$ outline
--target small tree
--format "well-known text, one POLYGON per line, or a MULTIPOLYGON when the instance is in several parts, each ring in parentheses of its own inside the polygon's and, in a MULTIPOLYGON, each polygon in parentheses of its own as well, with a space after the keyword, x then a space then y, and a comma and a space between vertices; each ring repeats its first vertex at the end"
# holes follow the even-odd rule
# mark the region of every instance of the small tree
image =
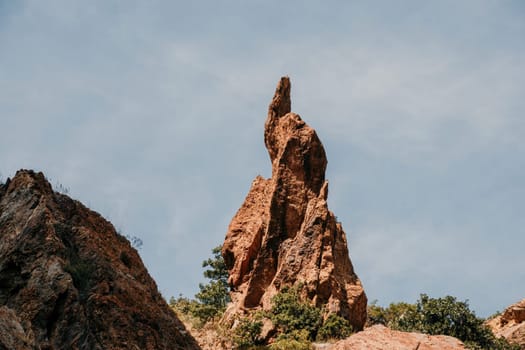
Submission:
POLYGON ((224 311, 228 302, 230 302, 229 289, 227 281, 228 277, 228 273, 221 252, 222 246, 219 246, 212 249, 213 257, 203 261, 202 266, 205 267, 210 267, 203 272, 206 278, 210 279, 210 282, 206 284, 199 284, 200 291, 194 296, 198 301, 191 310, 192 315, 200 319, 204 322, 206 322, 224 311))
POLYGON ((203 272, 204 276, 205 277, 214 281, 220 281, 227 289, 228 285, 227 281, 229 276, 221 251, 222 251, 222 247, 220 245, 212 249, 213 257, 206 260, 202 262, 202 268, 211 267, 203 272))

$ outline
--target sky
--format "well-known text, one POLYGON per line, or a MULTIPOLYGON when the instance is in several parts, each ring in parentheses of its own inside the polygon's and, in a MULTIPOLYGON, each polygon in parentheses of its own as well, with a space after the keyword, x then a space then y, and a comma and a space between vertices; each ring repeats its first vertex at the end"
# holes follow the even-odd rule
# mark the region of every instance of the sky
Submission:
POLYGON ((330 189, 328 204, 346 231, 351 259, 369 298, 383 305, 399 301, 415 302, 421 292, 436 297, 451 295, 468 302, 478 315, 487 316, 525 297, 525 3, 521 1, 457 0, 429 1, 176 1, 0 1, 0 175, 4 181, 22 167, 43 171, 53 184, 68 188, 71 196, 108 218, 121 233, 142 238, 141 256, 164 297, 194 295, 203 279, 201 263, 224 238, 229 222, 242 203, 256 175, 271 176, 271 166, 262 136, 267 109, 279 77, 289 75, 292 82, 292 109, 316 130, 327 151, 330 189))

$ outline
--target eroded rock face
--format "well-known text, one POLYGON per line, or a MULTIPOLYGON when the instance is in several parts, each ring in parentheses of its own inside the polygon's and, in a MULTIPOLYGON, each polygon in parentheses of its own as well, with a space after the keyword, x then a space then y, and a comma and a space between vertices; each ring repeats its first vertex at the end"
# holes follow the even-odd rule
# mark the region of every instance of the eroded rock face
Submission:
POLYGON ((337 313, 350 320, 355 329, 362 329, 366 319, 366 296, 349 258, 346 237, 341 225, 327 206, 328 186, 325 176, 327 161, 323 146, 314 129, 307 125, 297 114, 291 113, 290 80, 285 77, 280 80, 269 109, 265 127, 265 142, 272 164, 272 178, 266 179, 259 176, 255 179, 243 204, 231 221, 223 246, 223 256, 230 274, 230 283, 232 287, 232 304, 226 314, 260 307, 268 309, 273 296, 283 287, 304 283, 303 293, 317 306, 326 305, 329 312, 337 313))
POLYGON ((494 334, 498 337, 503 337, 511 343, 518 344, 525 348, 525 298, 519 302, 510 306, 499 316, 487 321, 487 325, 491 328, 494 334))
POLYGON ((137 253, 125 238, 117 234, 113 226, 97 213, 64 195, 54 192, 42 173, 20 170, 13 179, 0 187, 0 307, 0 330, 10 329, 9 336, 0 335, 0 344, 10 342, 16 346, 7 349, 197 349, 196 343, 162 298, 137 253))
POLYGON ((433 336, 419 333, 409 332, 404 332, 392 330, 382 325, 375 325, 336 343, 328 348, 330 350, 383 350, 387 349, 406 350, 462 350, 466 349, 463 343, 459 340, 453 337, 441 335, 433 336))
POLYGON ((0 349, 19 350, 31 350, 33 341, 26 333, 21 324, 21 320, 19 319, 14 311, 4 306, 0 307, 0 349))

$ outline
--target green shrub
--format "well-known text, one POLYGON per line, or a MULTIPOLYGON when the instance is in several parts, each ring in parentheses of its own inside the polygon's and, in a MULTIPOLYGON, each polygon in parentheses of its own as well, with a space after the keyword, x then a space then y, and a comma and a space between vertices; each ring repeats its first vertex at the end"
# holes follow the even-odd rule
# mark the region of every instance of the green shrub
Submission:
POLYGON ((227 303, 231 300, 229 294, 229 288, 227 283, 228 275, 221 253, 221 245, 212 249, 213 257, 203 261, 202 266, 211 268, 205 270, 203 275, 211 281, 206 284, 199 284, 200 291, 195 295, 196 300, 191 300, 180 297, 177 299, 171 298, 174 304, 179 304, 178 309, 179 311, 197 318, 203 323, 207 322, 223 313, 226 308, 227 303))
POLYGON ((349 321, 342 317, 336 314, 330 314, 323 324, 318 330, 317 339, 321 340, 336 339, 342 339, 346 338, 352 334, 353 330, 351 325, 349 321))
POLYGON ((229 275, 221 252, 223 247, 220 245, 212 249, 213 257, 206 260, 202 262, 202 267, 211 267, 203 272, 205 278, 215 281, 219 281, 227 286, 227 282, 229 275))
POLYGON ((182 296, 183 295, 178 295, 180 296, 176 299, 172 296, 169 301, 169 305, 176 311, 185 315, 191 315, 197 303, 195 300, 191 300, 182 296))
POLYGON ((74 286, 81 292, 86 291, 89 286, 92 276, 94 272, 94 266, 87 262, 82 260, 77 256, 71 258, 69 263, 65 265, 64 270, 70 274, 73 280, 74 286))
POLYGON ((429 298, 426 294, 422 294, 416 305, 417 311, 412 318, 408 318, 403 323, 408 327, 412 327, 429 334, 443 334, 450 335, 465 341, 470 341, 478 339, 483 336, 482 327, 482 320, 478 318, 469 308, 467 302, 462 302, 451 296, 447 296, 443 298, 429 298))
POLYGON ((376 324, 382 324, 393 329, 402 330, 407 330, 412 328, 404 325, 404 321, 407 319, 412 319, 417 311, 416 305, 403 302, 395 303, 391 303, 388 308, 384 308, 376 304, 377 301, 373 301, 367 308, 367 327, 376 324))
POLYGON ((284 340, 292 340, 302 342, 309 342, 310 338, 310 334, 308 330, 304 329, 296 329, 298 330, 293 330, 289 332, 279 334, 276 339, 277 341, 284 340))
POLYGON ((394 303, 387 308, 382 308, 374 303, 367 308, 369 313, 368 320, 369 324, 382 323, 391 328, 404 331, 415 331, 433 335, 443 334, 455 337, 461 340, 471 349, 510 350, 519 349, 503 339, 496 339, 490 329, 483 324, 483 319, 479 318, 470 309, 467 301, 458 301, 455 297, 447 296, 440 298, 431 298, 425 294, 421 294, 416 304, 394 303))
POLYGON ((367 317, 366 326, 369 327, 378 324, 387 325, 388 321, 387 321, 385 312, 385 308, 378 305, 377 304, 377 300, 373 300, 367 307, 367 317))
POLYGON ((193 311, 193 315, 199 318, 205 322, 218 315, 223 313, 226 308, 226 306, 230 299, 228 289, 221 281, 212 281, 207 284, 199 284, 200 291, 195 296, 198 301, 193 311))
POLYGON ((233 340, 237 347, 241 349, 246 349, 252 346, 257 345, 261 343, 260 337, 263 324, 261 320, 254 320, 247 318, 242 318, 237 326, 234 330, 233 340))
POLYGON ((276 295, 272 299, 272 306, 270 312, 270 318, 273 323, 278 329, 281 334, 289 334, 295 331, 306 330, 308 340, 315 339, 317 332, 322 323, 321 309, 311 305, 307 301, 302 301, 299 295, 299 290, 300 286, 296 286, 291 288, 285 287, 276 295))
POLYGON ((126 267, 131 268, 132 263, 131 259, 128 254, 124 251, 122 251, 119 256, 119 257, 122 262, 126 267))

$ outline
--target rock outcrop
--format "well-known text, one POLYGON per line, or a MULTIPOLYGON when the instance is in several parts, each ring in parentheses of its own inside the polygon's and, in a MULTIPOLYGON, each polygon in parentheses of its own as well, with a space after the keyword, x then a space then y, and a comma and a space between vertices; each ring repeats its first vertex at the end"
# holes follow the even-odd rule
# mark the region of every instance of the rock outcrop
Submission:
POLYGON ((453 337, 441 335, 435 335, 433 336, 419 333, 409 332, 404 332, 392 330, 382 325, 375 325, 338 342, 333 345, 328 347, 327 350, 383 350, 387 349, 404 350, 462 350, 466 349, 463 343, 459 340, 453 337))
POLYGON ((355 273, 348 253, 346 237, 341 225, 327 206, 328 182, 324 179, 327 160, 323 146, 314 129, 309 126, 295 113, 291 113, 290 80, 285 77, 280 80, 270 105, 265 126, 264 138, 272 164, 272 177, 268 180, 260 176, 255 179, 244 202, 230 223, 223 246, 222 253, 230 275, 229 281, 232 288, 232 303, 226 314, 236 313, 258 308, 268 309, 271 304, 271 299, 281 288, 299 283, 303 285, 302 293, 317 306, 325 306, 330 313, 336 313, 348 319, 356 330, 362 329, 366 319, 366 297, 360 281, 355 273))
POLYGON ((503 337, 510 343, 518 344, 525 349, 525 298, 519 302, 510 306, 500 315, 488 321, 487 324, 492 330, 497 337, 503 337))
POLYGON ((111 224, 97 213, 92 211, 65 195, 54 192, 42 173, 22 170, 0 187, 0 348, 19 349, 198 349, 196 343, 163 299, 136 251, 125 238, 119 235, 111 224))
POLYGON ((30 350, 34 348, 31 345, 31 341, 25 332, 21 324, 21 320, 17 316, 14 311, 4 306, 0 307, 0 349, 30 350))

